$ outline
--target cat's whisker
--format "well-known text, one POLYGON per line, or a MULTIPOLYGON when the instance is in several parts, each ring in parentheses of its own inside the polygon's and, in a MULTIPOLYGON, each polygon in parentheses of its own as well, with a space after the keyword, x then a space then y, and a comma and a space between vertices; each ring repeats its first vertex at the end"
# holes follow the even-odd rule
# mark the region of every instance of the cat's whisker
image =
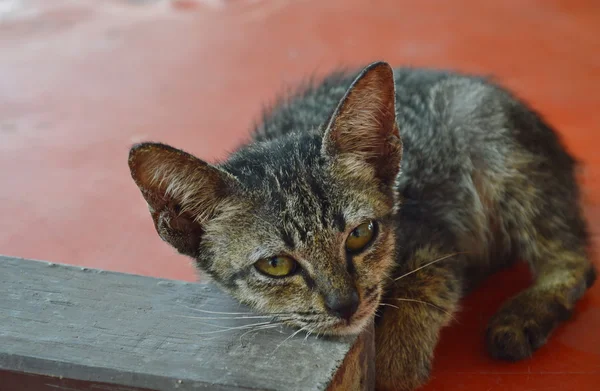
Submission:
POLYGON ((400 307, 390 304, 386 303, 379 303, 379 305, 383 306, 387 306, 392 307, 398 309, 400 309, 400 307))
POLYGON ((275 353, 279 348, 281 346, 287 341, 292 338, 299 333, 305 330, 307 326, 304 326, 299 329, 286 338, 280 343, 277 346, 273 351, 271 354, 275 353))
POLYGON ((320 319, 320 317, 318 316, 316 316, 312 318, 303 317, 301 318, 294 318, 297 320, 301 321, 305 323, 314 323, 319 321, 320 319))
POLYGON ((270 315, 266 315, 262 316, 258 315, 254 316, 246 316, 224 317, 199 317, 193 316, 179 315, 175 315, 178 317, 193 319, 208 320, 227 320, 232 319, 230 320, 245 319, 265 319, 274 318, 277 316, 270 315))
POLYGON ((393 277, 391 277, 389 273, 385 272, 383 272, 384 279, 385 278, 386 278, 392 282, 394 282, 395 281, 393 277))
MULTIPOLYGON (((434 304, 430 302, 425 301, 416 299, 402 298, 395 298, 395 300, 406 302, 409 302, 418 303, 430 306, 437 309, 447 315, 454 320, 456 320, 454 316, 452 314, 441 307, 434 304)), ((395 307, 398 308, 400 307, 395 307)))
POLYGON ((271 324, 262 326, 258 326, 255 328, 249 330, 240 335, 239 339, 241 344, 243 345, 243 337, 252 332, 276 328, 282 325, 280 324, 282 323, 278 323, 274 324, 271 324))
POLYGON ((271 322, 263 322, 245 325, 240 326, 228 327, 221 326, 212 324, 198 322, 202 324, 213 327, 220 328, 220 330, 216 330, 204 332, 197 333, 197 335, 213 334, 218 333, 235 330, 246 329, 255 328, 253 327, 274 324, 282 324, 282 322, 275 323, 271 322))
POLYGON ((191 310, 199 312, 211 314, 230 315, 253 315, 253 313, 249 312, 223 312, 204 310, 184 305, 185 304, 177 303, 178 305, 191 310))
POLYGON ((317 326, 315 326, 307 330, 307 333, 304 340, 306 341, 310 336, 317 328, 317 326))
POLYGON ((425 264, 417 268, 398 277, 393 280, 397 281, 422 269, 449 258, 460 254, 465 254, 465 252, 457 252, 455 253, 449 254, 439 258, 435 260, 425 264))
POLYGON ((308 330, 304 339, 304 341, 307 341, 310 336, 312 332, 312 330, 308 330))
MULTIPOLYGON (((296 314, 289 312, 276 312, 263 315, 258 314, 251 312, 224 312, 205 310, 197 308, 187 306, 178 302, 177 304, 185 308, 195 311, 208 314, 225 315, 248 315, 252 317, 256 317, 257 319, 261 317, 266 318, 271 318, 283 316, 292 316, 296 314)), ((217 319, 243 319, 243 317, 238 318, 236 317, 224 317, 222 318, 214 318, 217 319)), ((203 318, 206 319, 211 319, 209 318, 203 318)), ((181 317, 186 317, 185 315, 181 317)))

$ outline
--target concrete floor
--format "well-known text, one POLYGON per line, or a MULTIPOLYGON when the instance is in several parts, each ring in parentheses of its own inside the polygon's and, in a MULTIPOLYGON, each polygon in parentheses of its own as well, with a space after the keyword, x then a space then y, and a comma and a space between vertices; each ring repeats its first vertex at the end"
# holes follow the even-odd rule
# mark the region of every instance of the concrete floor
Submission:
MULTIPOLYGON (((270 102, 281 88, 298 82, 309 73, 321 75, 339 65, 360 65, 381 58, 395 65, 425 65, 492 74, 527 100, 561 131, 568 146, 585 163, 582 179, 586 200, 586 211, 595 239, 600 231, 600 113, 600 2, 593 0, 415 1, 295 0, 1 0, 0 5, 0 253, 167 278, 194 280, 194 271, 187 260, 174 254, 155 234, 145 204, 129 176, 126 161, 129 145, 139 140, 155 140, 182 147, 208 160, 221 158, 243 140, 264 102, 270 102)), ((522 269, 505 272, 468 298, 456 324, 443 332, 429 390, 597 390, 600 383, 600 284, 580 303, 573 322, 561 327, 533 359, 513 364, 493 361, 486 356, 481 337, 486 323, 501 301, 529 282, 522 269)))

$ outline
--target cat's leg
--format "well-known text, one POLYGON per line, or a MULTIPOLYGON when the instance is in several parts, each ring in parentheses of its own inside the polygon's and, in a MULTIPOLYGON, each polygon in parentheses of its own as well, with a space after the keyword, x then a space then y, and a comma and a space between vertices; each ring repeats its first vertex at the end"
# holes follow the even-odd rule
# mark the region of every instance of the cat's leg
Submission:
POLYGON ((546 342, 550 334, 561 321, 568 319, 576 303, 592 284, 596 275, 594 267, 589 261, 584 247, 580 245, 571 248, 557 239, 539 238, 537 243, 541 248, 538 257, 532 259, 530 263, 535 276, 535 282, 531 287, 507 301, 489 322, 486 337, 487 347, 492 356, 499 359, 516 360, 528 357, 546 342))
MULTIPOLYGON (((547 196, 534 199, 523 197, 515 199, 512 212, 506 211, 509 220, 512 219, 511 240, 518 251, 519 257, 529 262, 534 278, 532 286, 508 300, 490 320, 486 334, 487 347, 492 356, 499 359, 516 360, 528 357, 546 342, 549 336, 558 324, 569 317, 576 303, 595 280, 596 271, 588 256, 588 240, 585 223, 579 210, 577 189, 573 185, 551 193, 551 189, 543 189, 547 196), (538 211, 534 219, 527 219, 527 210, 536 210, 536 206, 538 211)), ((570 174, 563 178, 563 183, 572 183, 570 174)))
POLYGON ((437 343, 440 329, 449 323, 453 316, 462 292, 461 283, 453 269, 463 255, 441 250, 441 248, 425 247, 415 252, 390 286, 380 309, 380 315, 376 320, 376 355, 377 391, 392 391, 411 390, 426 382, 429 377, 434 349, 437 343))

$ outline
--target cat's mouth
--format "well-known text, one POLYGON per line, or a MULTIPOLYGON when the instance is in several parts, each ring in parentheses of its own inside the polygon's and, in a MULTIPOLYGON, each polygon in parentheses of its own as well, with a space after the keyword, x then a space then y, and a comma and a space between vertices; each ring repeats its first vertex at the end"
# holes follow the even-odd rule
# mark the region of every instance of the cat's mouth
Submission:
POLYGON ((362 295, 359 306, 355 313, 348 319, 342 319, 319 313, 297 313, 298 316, 290 319, 282 319, 284 323, 295 328, 306 331, 310 334, 338 336, 360 334, 374 317, 379 306, 383 290, 381 286, 376 285, 370 288, 365 289, 362 295))

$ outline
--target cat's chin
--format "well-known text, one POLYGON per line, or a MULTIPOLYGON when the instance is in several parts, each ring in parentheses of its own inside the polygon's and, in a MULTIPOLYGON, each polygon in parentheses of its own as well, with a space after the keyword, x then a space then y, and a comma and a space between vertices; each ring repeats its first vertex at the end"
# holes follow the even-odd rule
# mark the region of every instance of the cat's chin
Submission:
POLYGON ((349 323, 343 321, 335 324, 331 327, 323 331, 324 334, 335 336, 339 336, 356 335, 361 333, 365 328, 369 324, 373 317, 371 316, 366 316, 360 319, 355 320, 349 323))

